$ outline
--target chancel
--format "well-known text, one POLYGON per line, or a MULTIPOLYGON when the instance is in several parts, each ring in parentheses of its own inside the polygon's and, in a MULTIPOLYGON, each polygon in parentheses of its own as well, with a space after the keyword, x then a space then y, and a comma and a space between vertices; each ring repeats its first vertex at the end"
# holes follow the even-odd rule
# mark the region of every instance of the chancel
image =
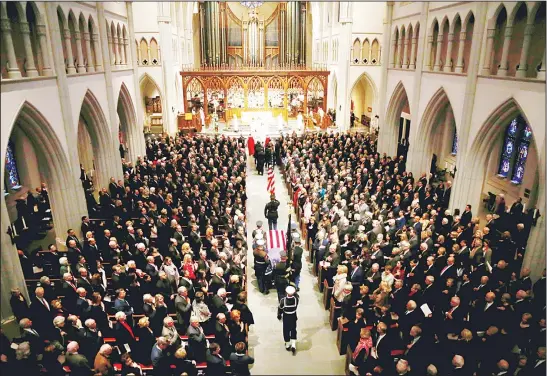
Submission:
POLYGON ((10 375, 245 375, 254 374, 538 376, 546 374, 545 115, 545 2, 338 2, 278 1, 74 2, 0 1, 1 142, 2 184, 0 372, 10 375))

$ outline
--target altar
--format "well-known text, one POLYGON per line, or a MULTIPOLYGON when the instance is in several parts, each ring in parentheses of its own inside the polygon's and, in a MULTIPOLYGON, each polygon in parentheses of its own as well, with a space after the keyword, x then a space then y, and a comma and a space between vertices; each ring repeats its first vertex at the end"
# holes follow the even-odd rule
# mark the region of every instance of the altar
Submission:
POLYGON ((258 68, 237 70, 219 67, 215 69, 191 70, 181 72, 183 88, 185 95, 184 107, 186 113, 203 108, 206 116, 216 112, 220 120, 230 122, 236 116, 243 123, 249 123, 252 118, 263 117, 277 119, 280 114, 284 122, 288 122, 289 118, 295 119, 299 114, 305 114, 316 111, 320 108, 326 113, 327 93, 327 86, 329 71, 303 68, 293 70, 283 69, 270 69, 258 68))

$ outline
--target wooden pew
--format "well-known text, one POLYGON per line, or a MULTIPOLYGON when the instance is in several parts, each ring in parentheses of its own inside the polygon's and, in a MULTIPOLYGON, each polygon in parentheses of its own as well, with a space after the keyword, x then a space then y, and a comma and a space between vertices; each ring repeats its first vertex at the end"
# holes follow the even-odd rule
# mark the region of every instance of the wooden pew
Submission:
POLYGON ((345 363, 345 375, 350 376, 351 374, 351 372, 349 370, 349 366, 351 362, 352 354, 352 352, 350 346, 348 346, 350 345, 346 346, 345 363))
POLYGON ((320 292, 323 292, 324 284, 325 277, 324 276, 326 272, 325 270, 319 267, 318 272, 318 288, 320 292))
POLYGON ((324 283, 323 294, 323 303, 325 310, 329 310, 330 306, 331 299, 333 287, 329 287, 328 284, 328 283, 325 279, 324 283))
POLYGON ((337 336, 336 343, 338 351, 340 355, 344 355, 344 351, 347 349, 347 345, 349 329, 343 325, 338 325, 337 332, 337 336))
POLYGON ((333 331, 337 330, 339 321, 338 319, 340 316, 341 311, 341 307, 337 307, 335 303, 334 299, 331 295, 330 301, 329 316, 329 320, 330 326, 333 331))

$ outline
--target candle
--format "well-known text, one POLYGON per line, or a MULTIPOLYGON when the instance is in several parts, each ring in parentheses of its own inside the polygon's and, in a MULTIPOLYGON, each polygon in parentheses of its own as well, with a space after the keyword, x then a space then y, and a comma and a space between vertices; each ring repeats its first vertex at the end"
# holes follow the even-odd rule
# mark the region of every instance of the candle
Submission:
POLYGON ((26 223, 23 215, 22 220, 24 230, 26 227, 27 229, 26 223))
POLYGON ((449 163, 445 162, 445 169, 448 169, 448 164, 449 163))
POLYGON ((12 225, 12 229, 13 233, 14 236, 18 236, 18 234, 17 234, 15 225, 12 225))

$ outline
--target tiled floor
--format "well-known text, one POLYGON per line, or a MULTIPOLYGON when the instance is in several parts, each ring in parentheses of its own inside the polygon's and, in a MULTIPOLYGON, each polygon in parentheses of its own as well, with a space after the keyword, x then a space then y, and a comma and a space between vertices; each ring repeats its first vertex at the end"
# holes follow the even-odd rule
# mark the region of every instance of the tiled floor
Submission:
MULTIPOLYGON (((336 346, 336 332, 331 331, 328 325, 328 311, 324 310, 321 301, 321 296, 316 286, 316 278, 312 276, 306 259, 301 274, 300 293, 300 304, 298 308, 298 331, 297 352, 295 356, 285 350, 282 332, 282 323, 276 319, 277 301, 277 294, 273 288, 268 296, 261 294, 258 290, 252 267, 253 263, 252 250, 248 250, 249 270, 247 274, 250 282, 248 290, 250 308, 254 314, 255 324, 251 329, 249 337, 250 353, 255 359, 255 363, 251 370, 252 375, 278 374, 293 375, 313 374, 318 375, 344 375, 344 357, 339 355, 336 346)), ((269 200, 269 196, 266 191, 267 176, 257 176, 252 156, 248 164, 248 174, 247 187, 248 203, 247 207, 249 238, 257 220, 262 220, 267 227, 267 222, 263 215, 264 207, 269 200)), ((276 192, 277 198, 281 203, 279 210, 279 229, 287 229, 288 213, 288 194, 279 171, 276 167, 276 192)))

